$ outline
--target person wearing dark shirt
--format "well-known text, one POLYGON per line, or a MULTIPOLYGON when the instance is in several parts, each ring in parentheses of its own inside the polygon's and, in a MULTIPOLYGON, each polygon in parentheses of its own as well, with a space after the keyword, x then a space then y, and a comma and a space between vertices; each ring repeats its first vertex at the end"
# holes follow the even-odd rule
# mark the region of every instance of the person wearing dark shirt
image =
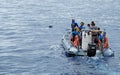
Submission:
POLYGON ((71 25, 72 31, 74 31, 74 27, 76 27, 77 26, 78 28, 78 25, 75 21, 75 19, 72 19, 72 21, 71 25))

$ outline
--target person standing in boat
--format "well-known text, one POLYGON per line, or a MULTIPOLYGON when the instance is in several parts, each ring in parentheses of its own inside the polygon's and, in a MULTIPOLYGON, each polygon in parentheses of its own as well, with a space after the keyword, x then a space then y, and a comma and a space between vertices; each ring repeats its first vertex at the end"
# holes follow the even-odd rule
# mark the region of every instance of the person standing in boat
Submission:
MULTIPOLYGON (((97 48, 99 48, 99 47, 101 44, 102 35, 101 34, 100 28, 98 26, 96 29, 93 27, 90 31, 92 32, 92 43, 95 43, 97 48)), ((93 26, 95 26, 94 22, 93 25, 93 26)))
POLYGON ((78 37, 79 32, 75 29, 72 33, 71 42, 71 44, 77 48, 78 48, 79 44, 79 35, 78 37))
MULTIPOLYGON (((79 26, 78 28, 77 26, 73 29, 78 33, 77 36, 74 37, 78 37, 80 47, 82 43, 82 33, 79 28, 79 26)), ((75 40, 76 40, 76 39, 75 38, 75 40)))
POLYGON ((97 30, 98 29, 97 25, 96 27, 94 21, 91 21, 91 29, 93 30, 97 30))
POLYGON ((76 30, 78 30, 77 27, 73 29, 75 30, 73 31, 72 32, 72 41, 75 41, 75 36, 79 34, 80 33, 76 30))
POLYGON ((79 28, 80 30, 85 29, 84 24, 84 22, 81 22, 79 28))
POLYGON ((71 27, 73 32, 75 30, 73 29, 77 26, 78 28, 78 25, 75 21, 75 19, 72 19, 71 27))

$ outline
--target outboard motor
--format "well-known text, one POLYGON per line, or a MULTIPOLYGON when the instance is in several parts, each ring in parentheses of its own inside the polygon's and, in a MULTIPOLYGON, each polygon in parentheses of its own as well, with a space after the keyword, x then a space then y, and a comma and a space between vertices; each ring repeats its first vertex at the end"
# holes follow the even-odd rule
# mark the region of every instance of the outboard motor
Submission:
POLYGON ((88 44, 87 56, 91 57, 96 55, 96 44, 88 44))

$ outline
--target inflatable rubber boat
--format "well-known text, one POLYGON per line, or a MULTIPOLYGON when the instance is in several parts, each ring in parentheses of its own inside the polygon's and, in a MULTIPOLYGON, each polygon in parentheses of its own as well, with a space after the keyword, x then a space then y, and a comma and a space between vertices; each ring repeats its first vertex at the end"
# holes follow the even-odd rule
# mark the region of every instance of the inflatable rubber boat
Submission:
MULTIPOLYGON (((93 39, 92 32, 91 32, 88 30, 83 30, 79 33, 82 33, 80 34, 82 38, 81 41, 81 45, 80 45, 77 47, 76 47, 72 44, 70 38, 71 40, 71 35, 72 31, 70 30, 69 29, 65 35, 64 34, 62 40, 62 44, 64 48, 65 52, 67 56, 86 56, 90 57, 99 56, 110 57, 114 56, 114 52, 109 48, 103 48, 103 45, 98 48, 94 42, 91 40, 93 39)), ((104 32, 103 30, 102 32, 104 32)))

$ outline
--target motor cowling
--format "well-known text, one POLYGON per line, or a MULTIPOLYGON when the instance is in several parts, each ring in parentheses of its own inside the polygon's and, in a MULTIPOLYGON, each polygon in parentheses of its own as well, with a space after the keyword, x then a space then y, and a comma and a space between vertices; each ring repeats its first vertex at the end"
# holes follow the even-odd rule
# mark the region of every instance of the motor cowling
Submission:
POLYGON ((88 44, 87 55, 87 56, 92 57, 96 55, 96 44, 88 44))

